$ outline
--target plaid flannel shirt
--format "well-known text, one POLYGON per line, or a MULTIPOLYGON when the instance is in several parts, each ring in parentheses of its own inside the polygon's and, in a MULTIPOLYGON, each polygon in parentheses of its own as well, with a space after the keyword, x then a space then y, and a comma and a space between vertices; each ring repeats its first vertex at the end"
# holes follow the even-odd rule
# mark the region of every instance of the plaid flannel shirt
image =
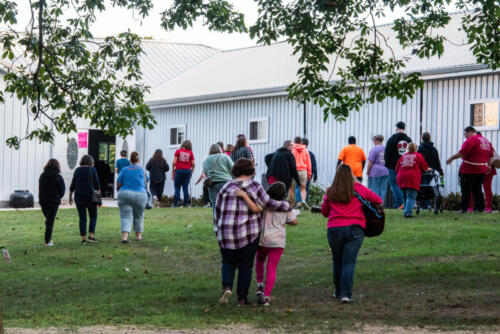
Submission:
POLYGON ((239 249, 255 241, 262 229, 262 212, 258 213, 252 213, 243 199, 236 196, 234 192, 238 189, 243 189, 255 203, 263 208, 269 208, 278 211, 289 211, 292 209, 289 203, 285 201, 276 201, 270 198, 262 186, 257 181, 253 180, 239 181, 234 180, 227 183, 221 190, 218 195, 215 209, 214 228, 220 247, 227 249, 239 249))

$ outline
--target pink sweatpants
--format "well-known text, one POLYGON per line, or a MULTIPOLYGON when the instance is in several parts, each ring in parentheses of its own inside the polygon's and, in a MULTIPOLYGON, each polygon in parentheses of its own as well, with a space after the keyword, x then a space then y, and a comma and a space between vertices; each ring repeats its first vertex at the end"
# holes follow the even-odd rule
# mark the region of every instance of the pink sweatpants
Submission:
POLYGON ((276 273, 279 262, 285 248, 271 248, 259 246, 256 255, 256 265, 255 263, 256 270, 257 282, 260 283, 264 282, 264 266, 267 257, 267 272, 264 292, 265 296, 271 296, 271 293, 276 280, 276 273))

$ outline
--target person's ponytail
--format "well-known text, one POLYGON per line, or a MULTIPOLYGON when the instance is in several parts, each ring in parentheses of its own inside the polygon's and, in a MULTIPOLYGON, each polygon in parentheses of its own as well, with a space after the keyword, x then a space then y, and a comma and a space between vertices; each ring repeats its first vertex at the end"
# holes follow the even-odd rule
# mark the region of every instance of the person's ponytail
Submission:
POLYGON ((132 152, 130 156, 130 160, 132 164, 135 164, 139 162, 139 156, 138 152, 134 152, 136 151, 132 152))

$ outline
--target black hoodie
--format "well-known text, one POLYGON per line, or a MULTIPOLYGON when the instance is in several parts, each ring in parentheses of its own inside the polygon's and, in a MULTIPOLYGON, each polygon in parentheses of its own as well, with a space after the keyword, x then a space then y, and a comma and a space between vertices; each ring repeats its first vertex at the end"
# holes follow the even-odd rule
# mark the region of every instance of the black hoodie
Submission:
POLYGON ((412 142, 411 138, 404 133, 397 133, 392 135, 387 142, 384 155, 385 165, 388 168, 394 170, 399 159, 406 152, 406 148, 408 143, 412 142), (406 142, 406 145, 403 143, 406 142), (398 149, 398 145, 400 146, 398 149))
POLYGON ((440 175, 443 175, 443 171, 441 165, 437 149, 435 148, 433 143, 431 142, 422 142, 419 147, 418 149, 418 153, 422 154, 429 166, 431 168, 439 172, 440 175))
POLYGON ((300 183, 297 171, 295 159, 291 151, 286 148, 281 147, 276 152, 266 155, 265 160, 268 166, 267 177, 272 176, 286 184, 287 189, 291 186, 292 178, 296 180, 297 184, 301 184, 300 183))
POLYGON ((46 203, 50 203, 61 204, 61 199, 65 193, 65 185, 64 180, 58 171, 54 168, 48 168, 40 175, 39 182, 39 203, 42 204, 46 203))

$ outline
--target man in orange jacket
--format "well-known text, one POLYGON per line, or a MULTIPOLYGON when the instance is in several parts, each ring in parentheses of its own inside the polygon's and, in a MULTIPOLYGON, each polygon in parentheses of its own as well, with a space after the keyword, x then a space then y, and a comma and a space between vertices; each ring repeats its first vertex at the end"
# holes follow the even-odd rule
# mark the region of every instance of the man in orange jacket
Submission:
MULTIPOLYGON (((301 137, 296 137, 294 140, 294 146, 292 152, 295 158, 297 170, 299 177, 301 198, 305 199, 307 195, 306 188, 307 182, 311 179, 312 173, 312 166, 310 156, 306 145, 303 145, 302 142, 301 137)), ((295 187, 294 181, 292 181, 292 186, 290 187, 289 194, 290 203, 293 205, 295 201, 295 195, 294 191, 295 187)), ((309 209, 308 204, 304 201, 298 203, 303 206, 305 209, 309 209)))

